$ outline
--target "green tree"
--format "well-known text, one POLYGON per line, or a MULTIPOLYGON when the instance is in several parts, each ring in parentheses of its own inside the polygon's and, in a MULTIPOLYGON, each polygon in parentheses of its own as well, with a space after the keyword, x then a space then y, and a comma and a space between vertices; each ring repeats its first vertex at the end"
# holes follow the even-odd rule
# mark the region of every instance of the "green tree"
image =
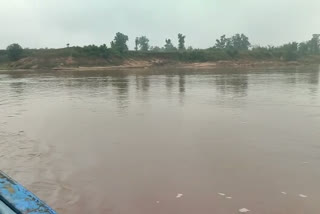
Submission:
POLYGON ((179 46, 178 44, 178 47, 179 51, 183 51, 186 50, 185 45, 185 40, 186 36, 181 34, 180 32, 178 35, 179 46))
POLYGON ((176 51, 177 50, 172 43, 171 39, 166 39, 165 42, 166 43, 164 47, 165 51, 176 51))
POLYGON ((138 37, 137 40, 136 40, 140 51, 148 51, 150 47, 149 44, 149 39, 145 36, 140 36, 142 37, 138 37))
POLYGON ((249 38, 243 34, 239 35, 241 34, 238 34, 234 35, 231 39, 232 47, 236 50, 242 51, 244 50, 248 50, 251 45, 249 41, 249 38))
POLYGON ((228 39, 227 40, 226 35, 222 35, 220 38, 220 41, 218 38, 216 41, 215 48, 220 49, 225 49, 227 45, 228 39))
POLYGON ((135 42, 135 51, 138 51, 139 39, 140 38, 136 37, 135 42))
POLYGON ((109 50, 106 44, 104 44, 99 47, 100 56, 104 58, 108 58, 110 54, 109 51, 109 50))
POLYGON ((320 52, 320 34, 314 34, 312 39, 309 42, 310 50, 312 54, 319 54, 320 52))
POLYGON ((19 44, 15 43, 10 45, 9 45, 6 50, 7 50, 7 54, 9 59, 13 61, 19 60, 22 56, 23 52, 23 49, 19 44))
POLYGON ((150 49, 151 52, 161 52, 162 50, 160 47, 156 46, 151 46, 150 49))
POLYGON ((123 34, 119 32, 118 32, 115 37, 113 41, 111 43, 111 48, 117 51, 122 54, 123 53, 127 51, 128 51, 127 41, 129 40, 128 36, 123 34))
POLYGON ((293 43, 289 43, 282 46, 280 48, 283 52, 283 56, 284 60, 289 61, 294 61, 298 59, 298 43, 296 42, 291 42, 293 43))
POLYGON ((308 42, 303 42, 301 43, 300 43, 298 47, 298 51, 300 55, 308 55, 310 52, 310 48, 308 42))
POLYGON ((187 52, 188 51, 190 52, 194 50, 192 46, 190 46, 187 48, 187 52))

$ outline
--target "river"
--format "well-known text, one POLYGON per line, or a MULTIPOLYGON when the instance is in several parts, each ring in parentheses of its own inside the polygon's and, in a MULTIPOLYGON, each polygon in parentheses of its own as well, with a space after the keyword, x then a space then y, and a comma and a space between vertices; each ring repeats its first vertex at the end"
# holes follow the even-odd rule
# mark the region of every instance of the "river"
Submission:
POLYGON ((12 71, 0 73, 0 169, 28 188, 60 213, 155 214, 222 214, 237 213, 240 208, 247 208, 251 213, 268 214, 311 214, 320 213, 320 109, 319 66, 300 68, 291 68, 200 70, 176 70, 172 69, 116 71, 80 71, 30 72, 12 71))

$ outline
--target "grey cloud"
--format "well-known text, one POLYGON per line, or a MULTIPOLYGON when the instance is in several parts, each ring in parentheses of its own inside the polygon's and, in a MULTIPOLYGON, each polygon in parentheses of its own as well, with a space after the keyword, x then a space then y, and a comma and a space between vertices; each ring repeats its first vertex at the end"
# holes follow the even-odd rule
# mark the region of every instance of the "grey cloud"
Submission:
POLYGON ((152 45, 163 46, 165 38, 170 38, 177 42, 176 36, 180 32, 187 35, 187 45, 202 48, 213 46, 217 38, 223 34, 231 35, 235 33, 246 33, 254 44, 268 45, 266 44, 276 45, 291 41, 303 41, 309 39, 313 33, 320 32, 320 26, 318 22, 320 18, 320 2, 316 0, 244 0, 240 1, 230 0, 164 0, 160 1, 144 0, 47 0, 0 0, 1 5, 0 12, 0 24, 2 28, 0 35, 0 48, 5 48, 9 43, 17 42, 26 47, 64 47, 67 42, 75 45, 98 44, 109 43, 113 38, 115 33, 119 31, 129 35, 131 49, 136 36, 145 35, 150 39, 152 45))

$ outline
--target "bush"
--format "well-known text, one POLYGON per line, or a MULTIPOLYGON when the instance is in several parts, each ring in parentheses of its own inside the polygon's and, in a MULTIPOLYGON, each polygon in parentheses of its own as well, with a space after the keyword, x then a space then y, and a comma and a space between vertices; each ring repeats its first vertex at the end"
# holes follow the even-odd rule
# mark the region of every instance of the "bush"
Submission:
POLYGON ((23 49, 20 45, 15 43, 16 44, 12 44, 7 47, 7 52, 8 58, 12 61, 16 61, 20 59, 23 53, 23 49))

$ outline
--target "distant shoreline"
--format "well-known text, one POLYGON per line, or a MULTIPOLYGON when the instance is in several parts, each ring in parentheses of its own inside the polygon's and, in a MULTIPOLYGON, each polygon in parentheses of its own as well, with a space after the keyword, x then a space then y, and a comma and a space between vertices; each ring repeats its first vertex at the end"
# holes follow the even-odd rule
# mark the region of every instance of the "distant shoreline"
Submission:
POLYGON ((137 37, 135 41, 136 43, 135 50, 129 50, 127 44, 129 37, 122 33, 118 32, 108 48, 106 44, 98 46, 96 45, 90 45, 81 47, 68 44, 66 48, 50 49, 31 49, 27 48, 23 49, 19 44, 15 43, 10 45, 4 50, 0 50, 0 70, 40 70, 44 69, 51 70, 113 70, 130 69, 165 68, 169 67, 191 69, 239 68, 256 67, 313 65, 320 63, 320 34, 314 34, 310 40, 301 43, 293 42, 276 47, 272 46, 265 47, 261 46, 251 45, 247 36, 243 34, 236 34, 230 37, 223 35, 217 40, 215 46, 204 49, 195 49, 191 47, 186 48, 185 43, 186 36, 180 33, 178 35, 179 43, 177 47, 173 44, 171 39, 166 39, 164 47, 150 47, 149 40, 146 36, 137 37))
POLYGON ((178 62, 171 62, 167 64, 159 65, 155 64, 145 61, 138 61, 133 64, 125 64, 117 66, 89 66, 67 67, 59 67, 53 68, 50 70, 75 71, 104 70, 118 70, 141 69, 152 69, 156 68, 163 69, 169 68, 186 69, 208 69, 231 68, 243 68, 266 67, 270 67, 277 66, 275 67, 284 66, 301 66, 305 64, 297 62, 288 62, 266 61, 259 61, 255 62, 243 61, 229 61, 207 62, 186 63, 178 62))
POLYGON ((8 66, 0 66, 0 71, 10 71, 14 70, 19 71, 42 70, 61 71, 71 71, 110 70, 119 70, 142 69, 151 69, 158 68, 164 69, 168 68, 187 69, 209 69, 232 68, 259 68, 279 67, 306 66, 319 65, 320 62, 314 61, 291 61, 269 60, 231 60, 211 62, 184 62, 172 60, 156 59, 129 59, 125 60, 117 65, 110 64, 100 65, 96 65, 93 63, 90 65, 82 65, 78 62, 75 62, 73 58, 67 57, 69 58, 61 59, 55 64, 59 64, 51 67, 47 67, 41 63, 36 63, 39 61, 32 59, 23 59, 18 61, 18 64, 12 64, 8 66))

